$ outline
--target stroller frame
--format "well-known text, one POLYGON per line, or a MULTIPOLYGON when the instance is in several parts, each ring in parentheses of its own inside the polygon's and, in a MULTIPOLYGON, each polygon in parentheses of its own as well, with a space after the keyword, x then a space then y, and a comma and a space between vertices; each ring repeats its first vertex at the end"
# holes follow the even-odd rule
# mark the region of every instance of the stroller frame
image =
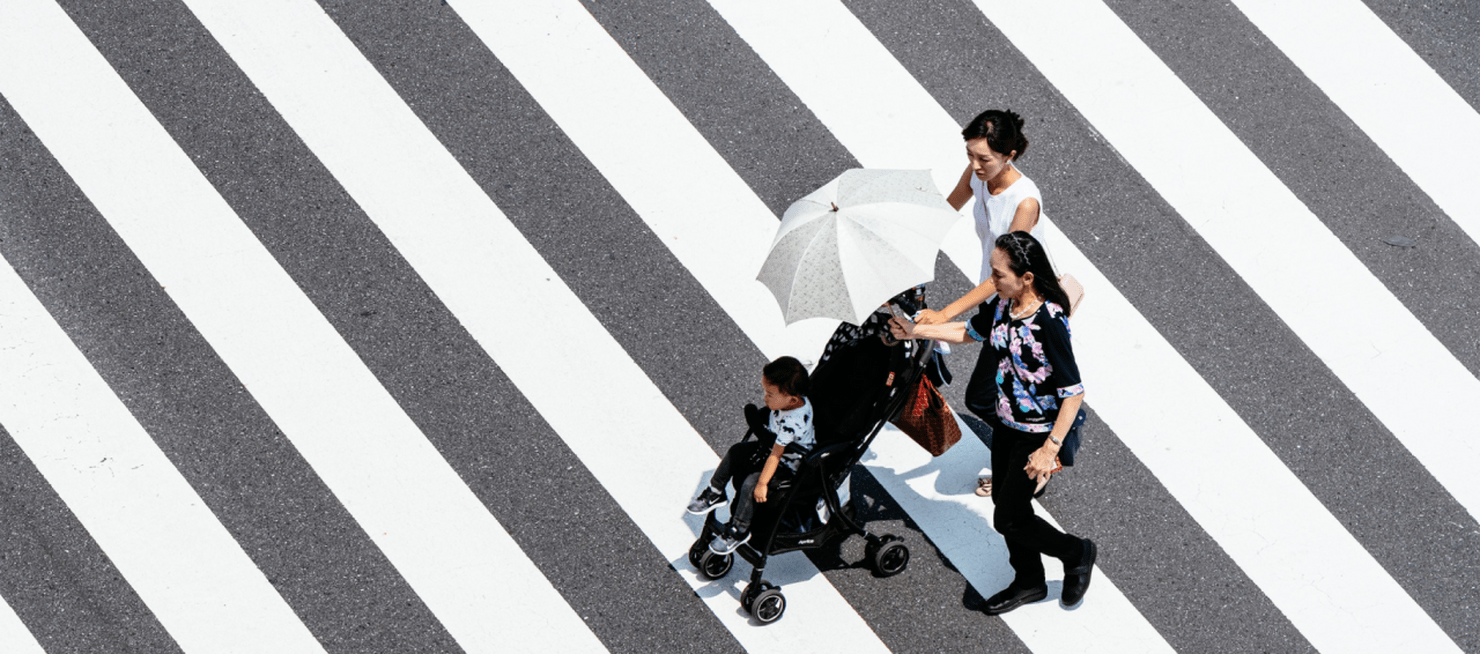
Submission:
MULTIPOLYGON (((889 577, 902 572, 908 564, 910 553, 902 538, 891 534, 875 535, 856 520, 851 497, 846 504, 839 497, 838 490, 887 423, 898 415, 913 394, 905 391, 913 388, 925 371, 932 349, 930 341, 905 341, 899 346, 919 348, 906 356, 909 364, 883 409, 862 438, 842 440, 819 448, 805 456, 795 475, 777 485, 777 496, 770 503, 774 508, 758 505, 749 540, 735 551, 753 566, 750 581, 741 595, 741 605, 762 625, 780 620, 787 606, 780 587, 764 580, 767 559, 774 554, 822 548, 838 538, 856 534, 866 538, 866 557, 877 577, 889 577), (829 517, 822 525, 807 531, 787 531, 783 524, 798 496, 813 489, 820 489, 829 517)), ((702 578, 713 580, 725 577, 733 566, 733 554, 717 554, 709 550, 708 545, 723 526, 713 511, 706 515, 703 530, 689 551, 689 560, 702 578)), ((749 427, 741 442, 757 435, 754 427, 749 427)), ((737 475, 731 484, 739 492, 743 477, 737 475)))

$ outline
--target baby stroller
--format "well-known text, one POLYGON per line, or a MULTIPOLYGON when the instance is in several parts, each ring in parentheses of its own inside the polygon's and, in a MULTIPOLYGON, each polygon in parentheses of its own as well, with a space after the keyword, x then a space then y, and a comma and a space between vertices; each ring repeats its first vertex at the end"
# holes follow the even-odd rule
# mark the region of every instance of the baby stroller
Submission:
MULTIPOLYGON (((768 502, 757 504, 751 527, 751 539, 735 551, 754 566, 751 579, 741 596, 742 606, 762 625, 780 620, 787 605, 780 588, 763 579, 767 558, 790 551, 817 549, 854 533, 867 538, 866 558, 878 577, 889 577, 905 570, 911 554, 900 537, 873 534, 857 522, 849 491, 849 475, 885 424, 900 412, 930 360, 932 350, 928 341, 906 341, 888 344, 875 335, 831 352, 810 376, 817 445, 805 456, 795 474, 782 479, 768 502)), ((733 554, 715 554, 708 545, 723 526, 713 512, 707 514, 702 532, 689 551, 689 561, 704 579, 722 579, 733 567, 733 554)), ((731 483, 738 494, 745 475, 739 474, 731 483)), ((757 435, 757 425, 751 425, 743 440, 757 435)))

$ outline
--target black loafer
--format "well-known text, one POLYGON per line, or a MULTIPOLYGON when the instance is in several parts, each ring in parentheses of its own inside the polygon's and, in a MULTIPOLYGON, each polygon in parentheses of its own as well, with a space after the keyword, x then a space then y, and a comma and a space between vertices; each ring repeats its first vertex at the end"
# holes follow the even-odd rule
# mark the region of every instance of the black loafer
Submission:
POLYGON ((984 611, 988 615, 999 615, 1013 610, 1024 604, 1035 602, 1047 597, 1047 589, 1046 584, 1027 588, 1018 588, 1011 585, 987 600, 984 611))
POLYGON ((1078 564, 1072 568, 1066 568, 1061 601, 1066 606, 1072 606, 1079 603, 1083 598, 1090 584, 1093 567, 1096 561, 1097 551, 1094 543, 1088 539, 1083 539, 1084 552, 1078 564))

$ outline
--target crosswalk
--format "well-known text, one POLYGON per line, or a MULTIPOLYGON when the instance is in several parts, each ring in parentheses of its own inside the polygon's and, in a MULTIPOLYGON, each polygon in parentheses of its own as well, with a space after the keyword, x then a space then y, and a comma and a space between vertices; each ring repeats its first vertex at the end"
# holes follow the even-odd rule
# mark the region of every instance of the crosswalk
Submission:
MULTIPOLYGON (((1480 388, 1480 246, 1476 243, 1478 98, 1453 64, 1386 24, 1381 1, 1236 2, 1220 7, 1090 0, 1020 3, 991 0, 538 1, 146 0, 125 9, 78 0, 0 2, 0 415, 10 537, 0 537, 0 651, 366 652, 499 651, 1480 651, 1479 429, 1466 419, 1480 388), (1032 147, 1021 165, 1043 188, 1053 258, 1088 289, 1074 337, 1092 414, 1083 464, 1057 480, 1038 512, 1102 545, 1094 588, 1072 612, 1051 600, 988 619, 979 603, 1011 579, 988 502, 970 493, 988 457, 968 416, 963 443, 935 460, 890 429, 853 474, 861 510, 915 552, 906 574, 878 580, 856 565, 862 546, 777 557, 766 573, 789 597, 785 620, 760 628, 738 605, 748 570, 705 582, 685 558, 701 524, 681 510, 736 433, 738 406, 755 398, 759 365, 782 353, 813 359, 832 324, 784 325, 773 299, 753 278, 785 204, 852 166, 930 169, 945 190, 960 176, 959 124, 989 105, 1025 114, 1032 147), (1254 59, 1183 49, 1188 24, 1254 59)), ((980 247, 965 220, 948 240, 932 298, 961 293, 980 264, 980 247)), ((963 347, 951 363, 964 376, 977 350, 963 347)))

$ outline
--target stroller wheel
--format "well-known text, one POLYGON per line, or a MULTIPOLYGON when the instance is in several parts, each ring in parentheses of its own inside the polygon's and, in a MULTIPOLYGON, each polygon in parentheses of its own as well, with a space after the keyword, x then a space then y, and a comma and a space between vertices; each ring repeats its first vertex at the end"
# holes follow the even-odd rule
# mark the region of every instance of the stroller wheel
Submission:
POLYGON ((740 599, 743 609, 747 612, 751 612, 754 601, 761 591, 776 588, 774 585, 764 580, 759 581, 761 582, 749 584, 742 593, 740 599))
POLYGON ((701 577, 707 580, 712 580, 724 577, 732 567, 734 558, 732 554, 716 554, 708 550, 706 546, 695 565, 701 577))
POLYGON ((706 534, 702 534, 691 547, 688 553, 688 559, 690 563, 694 568, 702 570, 702 555, 708 551, 708 541, 704 536, 708 534, 706 530, 706 534))
POLYGON ((786 600, 780 589, 775 587, 768 587, 759 592, 751 603, 750 610, 753 617, 763 625, 774 623, 782 617, 786 608, 786 600))
POLYGON ((910 553, 907 546, 896 537, 890 536, 882 540, 878 546, 869 548, 869 558, 877 577, 891 577, 901 572, 907 567, 910 557, 910 553))

